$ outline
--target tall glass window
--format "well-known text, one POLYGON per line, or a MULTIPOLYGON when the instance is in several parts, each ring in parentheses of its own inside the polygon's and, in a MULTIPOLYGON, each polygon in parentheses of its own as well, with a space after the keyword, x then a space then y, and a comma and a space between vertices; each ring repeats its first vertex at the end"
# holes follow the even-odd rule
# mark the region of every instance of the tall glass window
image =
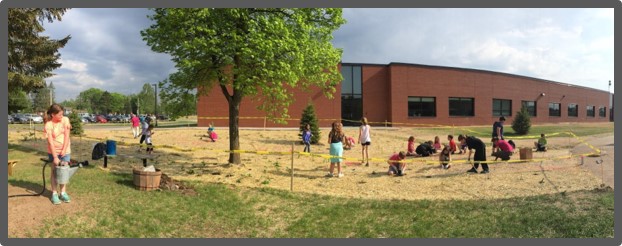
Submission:
POLYGON ((561 112, 560 107, 561 109, 561 104, 559 103, 549 103, 549 116, 561 116, 561 112))
POLYGON ((408 117, 436 117, 436 112, 435 97, 408 97, 408 117))
POLYGON ((449 100, 449 116, 474 116, 474 98, 468 98, 450 97, 449 100))
POLYGON ((526 108, 530 116, 535 117, 537 114, 537 102, 533 101, 522 101, 522 107, 526 108))
POLYGON ((601 106, 600 108, 599 106, 599 116, 602 117, 606 117, 606 107, 601 106))
POLYGON ((587 106, 586 109, 586 113, 587 111, 586 115, 589 117, 595 117, 595 106, 587 106))
POLYGON ((511 100, 501 99, 493 99, 493 107, 492 112, 493 116, 511 116, 511 111, 512 105, 511 107, 512 102, 511 100))
POLYGON ((341 73, 343 77, 341 92, 341 110, 343 122, 344 125, 356 125, 360 124, 360 120, 362 117, 362 75, 361 66, 346 65, 342 65, 341 69, 341 73))
POLYGON ((568 107, 568 117, 578 117, 578 105, 576 104, 569 104, 568 107))

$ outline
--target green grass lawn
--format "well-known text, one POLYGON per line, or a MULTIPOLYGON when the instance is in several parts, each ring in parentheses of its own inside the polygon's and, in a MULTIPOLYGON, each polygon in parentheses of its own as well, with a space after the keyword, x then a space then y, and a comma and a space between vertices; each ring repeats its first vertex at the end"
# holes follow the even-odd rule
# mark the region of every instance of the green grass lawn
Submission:
MULTIPOLYGON (((92 167, 81 169, 72 179, 68 190, 74 199, 88 205, 79 212, 45 222, 44 226, 30 233, 31 237, 78 238, 194 238, 229 237, 358 238, 605 238, 614 237, 614 192, 610 190, 595 190, 549 195, 496 200, 454 201, 417 201, 352 199, 296 193, 265 188, 261 189, 238 188, 215 184, 192 183, 198 195, 191 196, 172 191, 138 191, 133 187, 131 174, 113 174, 92 167), (71 230, 58 230, 62 226, 71 230)), ((44 155, 19 146, 9 145, 9 159, 21 159, 14 176, 9 177, 8 184, 40 190, 41 178, 41 162, 37 159, 44 155)))

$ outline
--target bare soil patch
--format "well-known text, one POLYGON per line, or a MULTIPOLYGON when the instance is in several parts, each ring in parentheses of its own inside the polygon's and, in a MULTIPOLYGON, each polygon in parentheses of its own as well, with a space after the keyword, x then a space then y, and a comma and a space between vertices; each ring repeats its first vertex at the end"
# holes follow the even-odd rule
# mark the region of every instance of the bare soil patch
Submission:
MULTIPOLYGON (((424 199, 489 199, 548 194, 565 191, 588 190, 600 186, 600 180, 579 166, 580 158, 558 159, 571 155, 571 149, 581 142, 573 138, 565 137, 549 137, 549 152, 534 152, 534 159, 544 159, 537 162, 509 163, 493 163, 489 174, 468 174, 464 172, 470 168, 469 163, 454 163, 450 169, 442 170, 436 162, 437 156, 408 159, 407 175, 402 177, 391 177, 386 175, 387 167, 386 160, 393 153, 406 149, 407 137, 413 134, 418 141, 431 140, 435 137, 418 128, 385 128, 375 127, 372 132, 372 143, 369 152, 372 162, 368 168, 359 164, 361 156, 360 146, 344 151, 343 178, 325 178, 330 161, 321 156, 310 156, 294 153, 294 191, 348 197, 376 199, 403 199, 407 200, 424 199)), ((228 165, 228 130, 217 129, 220 139, 216 142, 211 142, 202 137, 206 131, 195 128, 163 129, 157 129, 153 137, 156 158, 155 165, 171 178, 182 181, 188 180, 248 187, 269 187, 286 190, 290 190, 290 175, 292 142, 296 152, 303 150, 296 130, 264 130, 258 129, 240 130, 240 145, 242 150, 260 152, 256 153, 242 153, 242 165, 228 165)), ((117 140, 117 153, 135 153, 138 149, 138 139, 134 139, 128 126, 128 130, 88 130, 84 139, 72 138, 73 155, 77 160, 90 159, 92 147, 99 140, 111 139, 117 140)), ((130 173, 132 167, 142 165, 139 160, 118 157, 109 161, 109 169, 114 172, 130 173)), ((321 144, 311 146, 313 154, 328 155, 328 144, 324 142, 329 129, 322 129, 321 144)), ((532 147, 534 139, 514 139, 518 147, 532 147)), ((358 128, 346 128, 346 134, 356 137, 358 128)), ((454 161, 465 160, 467 155, 453 155, 454 161)), ((490 159, 491 145, 487 143, 487 154, 490 159)), ((101 166, 102 160, 90 162, 101 166)), ((439 136, 446 143, 446 134, 439 136)), ((520 158, 517 152, 512 159, 520 158)), ((39 148, 46 148, 41 142, 39 148)))

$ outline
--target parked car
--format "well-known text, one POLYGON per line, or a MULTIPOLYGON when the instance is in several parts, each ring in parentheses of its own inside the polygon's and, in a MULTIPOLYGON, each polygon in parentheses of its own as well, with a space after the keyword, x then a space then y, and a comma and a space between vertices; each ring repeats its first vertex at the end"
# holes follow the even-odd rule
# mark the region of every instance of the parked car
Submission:
POLYGON ((99 123, 107 123, 108 121, 105 116, 101 115, 97 115, 96 118, 96 122, 99 123))
POLYGON ((8 124, 10 124, 14 123, 13 117, 10 115, 8 115, 8 124))
POLYGON ((119 122, 127 123, 130 122, 130 116, 128 115, 118 115, 117 118, 119 122))
POLYGON ((19 124, 29 123, 30 119, 24 114, 14 114, 13 117, 14 123, 21 123, 19 124))
POLYGON ((28 114, 26 115, 29 119, 29 120, 33 122, 34 123, 43 123, 43 119, 42 116, 35 114, 28 114))
POLYGON ((158 115, 158 120, 169 120, 169 116, 165 115, 158 115))
POLYGON ((94 119, 93 121, 92 118, 85 116, 83 117, 81 117, 81 122, 84 123, 95 123, 94 119))

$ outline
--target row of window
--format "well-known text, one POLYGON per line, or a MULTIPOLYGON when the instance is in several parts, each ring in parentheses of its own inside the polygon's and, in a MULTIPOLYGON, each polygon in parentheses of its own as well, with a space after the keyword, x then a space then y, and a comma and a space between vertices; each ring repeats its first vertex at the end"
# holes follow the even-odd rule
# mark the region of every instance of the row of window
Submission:
MULTIPOLYGON (((436 97, 408 97, 408 117, 436 117, 436 97)), ((474 98, 449 97, 449 116, 474 116, 474 98)), ((492 108, 492 116, 512 116, 512 100, 500 99, 493 99, 492 108)), ((521 105, 526 109, 530 116, 534 117, 537 116, 537 101, 521 101, 521 105)), ((549 116, 561 116, 561 103, 549 103, 549 116)), ((568 117, 578 117, 578 113, 579 109, 577 104, 571 103, 573 104, 568 104, 568 117)), ((595 117, 595 106, 586 106, 586 115, 589 117, 595 117)), ((599 117, 606 117, 606 107, 601 106, 599 109, 599 117)))

